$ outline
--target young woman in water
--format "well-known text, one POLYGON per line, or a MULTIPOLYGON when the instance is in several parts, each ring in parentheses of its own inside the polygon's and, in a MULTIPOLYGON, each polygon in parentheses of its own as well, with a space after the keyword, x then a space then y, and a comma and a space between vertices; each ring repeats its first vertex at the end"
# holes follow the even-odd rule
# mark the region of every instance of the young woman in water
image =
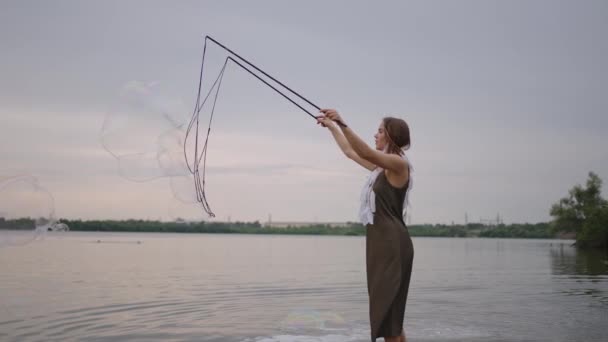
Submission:
POLYGON ((386 342, 406 342, 406 337, 403 328, 404 315, 412 268, 414 251, 411 239, 403 218, 404 209, 407 204, 407 196, 412 184, 410 164, 405 156, 405 151, 410 147, 410 134, 408 124, 402 119, 390 117, 383 118, 375 135, 375 149, 367 145, 345 122, 339 113, 333 109, 322 109, 318 118, 318 123, 329 129, 338 145, 346 156, 371 172, 361 194, 361 203, 359 215, 361 221, 366 227, 366 259, 367 285, 369 297, 369 312, 371 331, 371 341, 375 342, 378 337, 384 337, 386 342))

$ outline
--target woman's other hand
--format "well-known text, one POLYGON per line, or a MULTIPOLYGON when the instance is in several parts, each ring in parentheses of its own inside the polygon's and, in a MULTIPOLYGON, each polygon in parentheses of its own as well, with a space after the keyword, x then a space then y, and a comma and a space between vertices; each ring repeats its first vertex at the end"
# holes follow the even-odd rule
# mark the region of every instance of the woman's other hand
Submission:
POLYGON ((330 129, 335 126, 334 122, 331 119, 324 115, 318 115, 320 116, 316 116, 317 120, 317 124, 319 124, 324 127, 330 128, 330 129))
POLYGON ((320 112, 324 114, 324 116, 328 118, 333 121, 337 122, 339 124, 344 127, 346 127, 346 126, 343 120, 337 110, 333 109, 321 109, 320 112))

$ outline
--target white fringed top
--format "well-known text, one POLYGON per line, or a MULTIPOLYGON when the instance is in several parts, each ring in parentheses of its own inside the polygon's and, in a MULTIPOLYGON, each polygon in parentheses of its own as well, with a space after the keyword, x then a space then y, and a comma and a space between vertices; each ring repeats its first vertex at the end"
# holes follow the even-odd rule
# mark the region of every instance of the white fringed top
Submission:
MULTIPOLYGON (((373 186, 379 174, 385 170, 377 166, 377 168, 370 172, 367 180, 362 189, 360 199, 360 204, 359 217, 360 221, 363 225, 372 224, 375 211, 375 194, 373 190, 373 186)), ((409 174, 408 187, 405 195, 403 207, 403 216, 405 221, 407 213, 407 209, 410 205, 409 200, 409 194, 413 184, 413 176, 412 178, 413 168, 408 158, 403 154, 402 156, 407 162, 409 170, 409 174)))

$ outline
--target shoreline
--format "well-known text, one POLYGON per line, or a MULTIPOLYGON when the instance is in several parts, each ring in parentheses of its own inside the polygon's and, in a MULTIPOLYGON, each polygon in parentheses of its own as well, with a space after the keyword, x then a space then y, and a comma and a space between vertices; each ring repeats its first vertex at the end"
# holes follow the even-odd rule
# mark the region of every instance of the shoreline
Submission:
MULTIPOLYGON (((334 223, 320 224, 304 224, 296 226, 276 227, 261 224, 257 221, 253 222, 196 222, 192 223, 180 222, 170 222, 135 220, 113 221, 109 220, 87 221, 65 219, 60 221, 68 226, 71 231, 128 232, 203 233, 274 235, 327 235, 350 236, 365 236, 367 228, 358 223, 348 222, 339 225, 334 223)), ((549 223, 543 223, 527 224, 492 225, 474 224, 461 225, 421 224, 407 226, 411 237, 465 237, 500 238, 531 238, 538 239, 542 238, 551 239, 561 238, 558 234, 552 231, 549 223)))

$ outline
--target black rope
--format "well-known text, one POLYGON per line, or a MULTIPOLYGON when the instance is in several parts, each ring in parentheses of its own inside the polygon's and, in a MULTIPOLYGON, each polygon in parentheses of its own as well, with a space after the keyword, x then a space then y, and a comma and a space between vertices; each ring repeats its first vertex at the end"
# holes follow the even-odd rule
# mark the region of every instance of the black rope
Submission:
MULTIPOLYGON (((280 91, 263 79, 244 66, 240 63, 229 56, 228 58, 227 56, 227 61, 231 61, 235 63, 242 68, 271 88, 281 95, 286 99, 308 114, 310 116, 316 120, 317 118, 307 110, 280 91)), ((316 107, 314 108, 321 109, 314 105, 312 105, 316 107)))
MULTIPOLYGON (((186 131, 186 135, 184 141, 184 155, 188 169, 194 177, 195 188, 197 200, 202 206, 204 211, 211 217, 216 217, 208 203, 205 191, 206 161, 209 138, 214 113, 221 85, 226 68, 229 62, 232 62, 259 80, 316 120, 316 116, 295 101, 287 95, 265 80, 253 71, 231 56, 227 56, 221 70, 205 98, 201 102, 201 96, 205 58, 207 47, 207 41, 211 41, 241 61, 262 74, 282 87, 292 94, 309 104, 317 110, 321 108, 286 85, 253 64, 235 52, 211 37, 206 35, 204 44, 203 51, 196 104, 190 121, 186 131), (215 88, 215 93, 206 136, 204 144, 199 155, 199 114, 215 88), (195 132, 194 161, 191 168, 186 148, 186 143, 194 126, 196 126, 195 132), (201 160, 203 164, 202 177, 200 171, 200 166, 201 160)), ((343 125, 342 121, 337 123, 343 125)))
MULTIPOLYGON (((320 110, 320 107, 316 105, 286 85, 262 70, 238 54, 211 37, 206 35, 205 40, 209 40, 213 42, 238 58, 250 66, 286 89, 290 92, 306 102, 318 110, 320 110)), ((245 70, 246 68, 241 65, 245 70)), ((252 72, 248 70, 250 73, 252 72)))

